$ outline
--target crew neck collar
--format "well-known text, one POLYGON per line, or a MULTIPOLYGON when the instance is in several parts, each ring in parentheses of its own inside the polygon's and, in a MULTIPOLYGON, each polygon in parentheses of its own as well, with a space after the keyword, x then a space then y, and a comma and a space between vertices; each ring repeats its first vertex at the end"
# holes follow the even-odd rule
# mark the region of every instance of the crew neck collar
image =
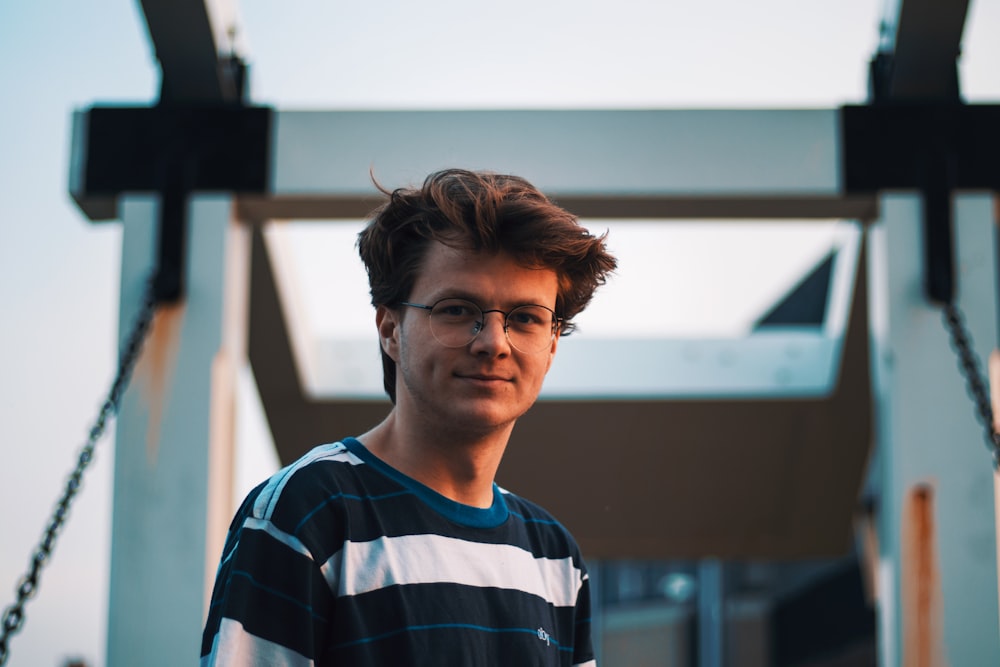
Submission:
POLYGON ((434 511, 448 519, 465 526, 476 528, 494 528, 506 522, 509 512, 503 494, 496 483, 492 484, 493 502, 489 508, 481 508, 456 502, 413 478, 394 468, 377 457, 355 438, 346 438, 341 441, 346 448, 364 462, 409 490, 434 511))

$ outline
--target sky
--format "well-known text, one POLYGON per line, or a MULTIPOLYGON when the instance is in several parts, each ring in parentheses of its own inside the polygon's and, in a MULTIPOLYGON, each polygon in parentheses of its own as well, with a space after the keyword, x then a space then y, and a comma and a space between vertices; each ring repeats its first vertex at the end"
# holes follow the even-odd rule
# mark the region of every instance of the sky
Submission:
MULTIPOLYGON (((868 62, 876 47, 882 8, 880 0, 719 0, 699 3, 656 0, 516 0, 489 4, 455 0, 345 2, 341 0, 242 0, 239 41, 247 46, 253 101, 282 109, 593 108, 827 108, 865 100, 868 62)), ((155 100, 159 75, 136 0, 93 0, 83 3, 37 0, 0 4, 0 214, 3 232, 0 256, 0 507, 0 604, 6 608, 114 374, 121 231, 116 222, 89 223, 70 200, 67 187, 71 112, 95 103, 147 104, 155 100)), ((59 666, 69 656, 80 656, 93 665, 104 664, 113 440, 105 437, 44 574, 39 595, 28 604, 26 628, 12 639, 10 665, 59 666)), ((1000 99, 1000 74, 989 72, 999 61, 1000 1, 972 0, 962 67, 963 90, 970 102, 1000 99)))

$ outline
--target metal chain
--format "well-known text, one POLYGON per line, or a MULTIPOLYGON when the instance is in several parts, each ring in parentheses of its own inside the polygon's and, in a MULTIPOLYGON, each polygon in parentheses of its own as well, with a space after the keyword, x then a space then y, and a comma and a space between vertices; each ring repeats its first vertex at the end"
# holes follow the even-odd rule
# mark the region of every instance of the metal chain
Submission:
POLYGON ((68 514, 71 502, 79 491, 83 474, 92 460, 96 444, 103 434, 109 419, 118 412, 120 400, 139 356, 142 344, 151 325, 156 305, 150 282, 131 332, 122 351, 116 375, 109 392, 90 431, 86 443, 80 451, 75 468, 68 478, 65 487, 40 541, 33 554, 27 571, 20 580, 16 588, 17 596, 15 602, 5 609, 0 628, 0 666, 5 665, 9 657, 9 643, 12 636, 21 630, 25 620, 24 606, 37 592, 42 568, 49 560, 56 539, 68 514))
POLYGON ((993 412, 987 383, 982 377, 980 361, 973 348, 971 337, 967 330, 961 310, 954 303, 943 305, 942 319, 951 336, 951 345, 959 357, 959 366, 966 380, 968 393, 976 405, 978 419, 984 428, 987 445, 993 456, 995 466, 1000 466, 1000 437, 993 425, 993 412))

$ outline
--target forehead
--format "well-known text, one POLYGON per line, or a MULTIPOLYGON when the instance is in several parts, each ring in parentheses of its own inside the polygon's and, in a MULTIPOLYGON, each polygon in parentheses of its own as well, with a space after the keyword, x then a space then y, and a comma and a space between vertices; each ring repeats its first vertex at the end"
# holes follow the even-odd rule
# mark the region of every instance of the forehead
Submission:
POLYGON ((494 253, 448 246, 434 241, 427 249, 414 283, 412 298, 435 299, 451 296, 462 296, 482 301, 484 305, 533 303, 554 307, 558 289, 558 277, 553 269, 528 267, 520 264, 510 255, 504 252, 494 253))

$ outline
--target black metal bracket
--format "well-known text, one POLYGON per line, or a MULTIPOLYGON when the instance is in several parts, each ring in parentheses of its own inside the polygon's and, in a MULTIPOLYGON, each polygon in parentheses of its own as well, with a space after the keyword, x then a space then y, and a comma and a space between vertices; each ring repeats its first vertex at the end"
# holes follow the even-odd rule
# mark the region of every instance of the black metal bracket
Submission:
POLYGON ((269 181, 272 111, 269 107, 230 105, 202 106, 180 105, 159 105, 152 107, 93 107, 85 112, 85 148, 78 157, 79 169, 72 195, 80 207, 93 219, 114 218, 117 214, 117 197, 126 192, 158 192, 161 196, 157 274, 153 282, 157 302, 173 302, 183 297, 187 226, 187 201, 193 191, 208 191, 265 194, 269 181))
POLYGON ((842 181, 845 194, 873 194, 881 190, 916 189, 922 193, 924 202, 923 228, 925 271, 924 289, 928 299, 938 303, 952 303, 955 294, 952 211, 952 193, 959 189, 1000 191, 1000 105, 969 105, 956 103, 888 103, 860 106, 846 106, 841 109, 841 125, 843 141, 842 181))
POLYGON ((185 164, 183 157, 176 159, 166 157, 161 159, 159 184, 158 189, 160 196, 157 263, 153 280, 153 296, 157 303, 173 303, 181 299, 185 291, 185 258, 187 242, 187 227, 188 223, 187 208, 188 197, 192 189, 189 184, 190 177, 189 166, 185 164))

